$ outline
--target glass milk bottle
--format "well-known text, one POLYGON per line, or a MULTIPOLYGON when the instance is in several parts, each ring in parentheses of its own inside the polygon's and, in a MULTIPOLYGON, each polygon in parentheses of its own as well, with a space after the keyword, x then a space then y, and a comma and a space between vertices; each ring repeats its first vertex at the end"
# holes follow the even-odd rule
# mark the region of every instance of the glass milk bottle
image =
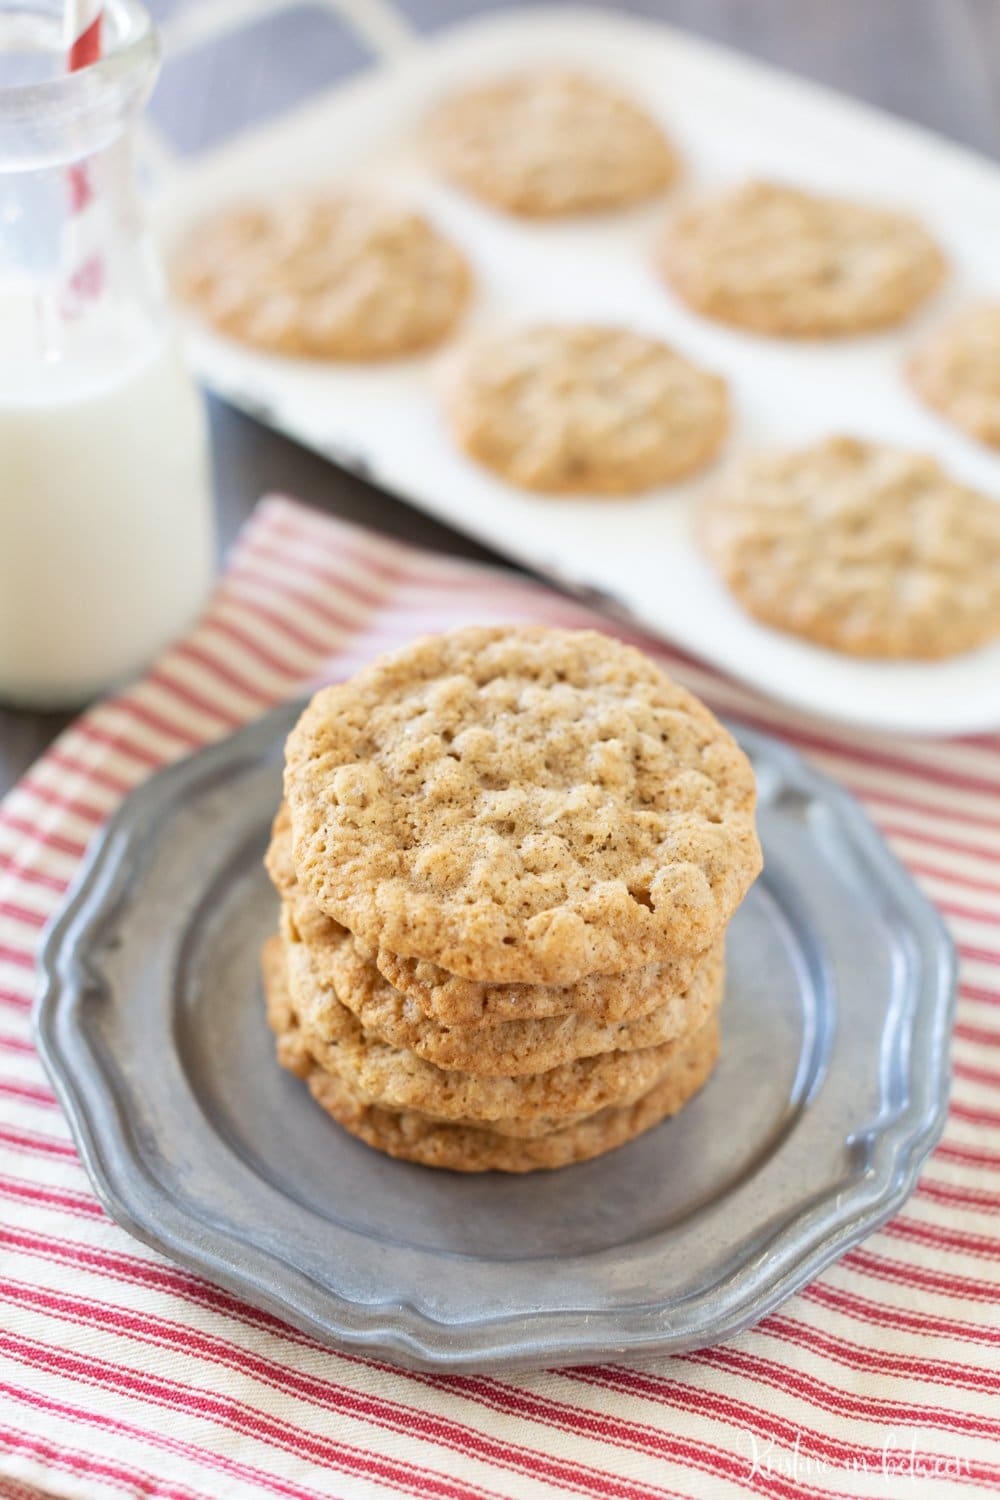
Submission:
POLYGON ((133 127, 155 79, 159 50, 149 18, 135 0, 104 0, 100 60, 69 72, 60 0, 0 0, 0 700, 39 706, 75 705, 134 673, 196 618, 210 589, 214 548, 204 412, 171 328, 164 278, 140 209, 133 153, 133 127))

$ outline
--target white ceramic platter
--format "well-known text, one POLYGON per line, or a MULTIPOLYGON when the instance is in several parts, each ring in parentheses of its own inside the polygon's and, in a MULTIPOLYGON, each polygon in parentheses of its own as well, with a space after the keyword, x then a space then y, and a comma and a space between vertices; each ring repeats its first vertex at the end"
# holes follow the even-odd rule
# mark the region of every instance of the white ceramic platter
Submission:
MULTIPOLYGON (((611 320, 663 337, 730 380, 736 416, 726 456, 760 445, 796 445, 840 430, 933 452, 956 475, 1000 499, 1000 459, 922 409, 899 376, 905 351, 937 318, 973 295, 1000 295, 1000 169, 927 133, 646 20, 587 10, 537 8, 489 15, 436 34, 295 112, 187 163, 165 182, 159 218, 168 251, 189 225, 227 199, 280 191, 295 183, 347 179, 385 188, 426 209, 468 254, 478 276, 478 295, 465 326, 470 330, 541 318, 611 320), (834 343, 786 343, 738 334, 694 317, 658 282, 649 251, 658 226, 687 193, 752 175, 771 176, 913 209, 945 246, 953 268, 947 287, 923 315, 900 332, 834 343), (519 63, 569 62, 621 81, 664 125, 685 154, 686 180, 660 202, 637 210, 556 224, 530 224, 494 212, 436 181, 419 151, 418 127, 429 105, 451 87, 519 63)), ((433 515, 573 590, 590 595, 754 687, 808 712, 879 731, 948 734, 1000 727, 1000 645, 937 665, 854 661, 759 626, 743 615, 698 555, 691 536, 691 510, 708 475, 631 500, 551 499, 521 493, 473 465, 453 447, 437 406, 434 356, 372 366, 319 364, 261 356, 190 323, 190 354, 203 380, 235 404, 433 515)))

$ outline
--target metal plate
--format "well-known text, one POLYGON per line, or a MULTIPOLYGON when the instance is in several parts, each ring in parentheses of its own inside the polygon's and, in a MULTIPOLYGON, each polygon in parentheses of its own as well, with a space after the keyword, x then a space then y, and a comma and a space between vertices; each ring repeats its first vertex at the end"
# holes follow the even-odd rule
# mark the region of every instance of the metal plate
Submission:
POLYGON ((685 1350, 721 1339, 761 1317, 899 1208, 944 1125, 948 1088, 948 1042, 954 993, 954 955, 943 925, 851 798, 785 748, 762 735, 738 731, 758 774, 765 871, 731 925, 721 1064, 705 1089, 680 1115, 604 1159, 526 1178, 468 1177, 395 1162, 361 1145, 327 1119, 300 1082, 278 1068, 264 1017, 257 958, 275 922, 277 903, 260 864, 279 791, 283 739, 298 710, 290 706, 154 778, 128 800, 100 839, 44 946, 38 1042, 100 1200, 124 1227, 168 1255, 327 1341, 420 1368, 447 1370, 528 1367, 685 1350))

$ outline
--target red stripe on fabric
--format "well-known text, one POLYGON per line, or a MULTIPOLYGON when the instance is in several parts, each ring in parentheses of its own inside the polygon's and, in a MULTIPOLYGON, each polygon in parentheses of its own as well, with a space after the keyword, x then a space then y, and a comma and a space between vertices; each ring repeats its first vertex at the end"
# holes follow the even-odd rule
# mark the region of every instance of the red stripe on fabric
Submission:
MULTIPOLYGON (((230 586, 227 590, 227 601, 232 607, 253 612, 255 617, 266 621, 275 630, 318 658, 323 659, 329 655, 336 644, 329 639, 322 640, 304 630, 278 611, 263 603, 256 591, 248 592, 230 586)), ((231 586, 235 578, 230 575, 226 582, 231 586)))
POLYGON ((234 642, 244 650, 251 654, 271 671, 291 681, 302 680, 303 669, 300 663, 291 661, 265 646, 230 621, 218 616, 214 616, 205 623, 210 626, 212 633, 221 635, 234 642))
MULTIPOLYGON (((723 1344, 680 1357, 683 1363, 721 1370, 806 1401, 816 1408, 842 1417, 878 1422, 890 1428, 897 1424, 985 1438, 995 1437, 1000 1429, 1000 1420, 899 1398, 879 1398, 836 1388, 808 1372, 785 1366, 769 1358, 723 1344)), ((863 1446, 834 1440, 825 1456, 844 1463, 853 1448, 865 1453, 863 1446)), ((780 1431, 780 1439, 792 1447, 800 1430, 799 1423, 787 1422, 780 1431)), ((654 1394, 662 1382, 660 1376, 639 1377, 644 1395, 654 1394)), ((976 1477, 1000 1480, 1000 1466, 983 1465, 976 1477)), ((820 1452, 816 1441, 823 1441, 823 1433, 810 1431, 810 1451, 820 1452)), ((618 1381, 619 1388, 634 1389, 637 1382, 628 1375, 618 1381)), ((669 1382, 673 1390, 669 1405, 677 1405, 677 1388, 686 1389, 680 1382, 669 1382)), ((934 1450, 925 1449, 921 1456, 935 1458, 934 1450)), ((754 1408, 748 1408, 740 1413, 748 1420, 754 1408)), ((881 1449, 868 1449, 868 1456, 875 1457, 881 1449)), ((614 1373, 621 1378, 622 1372, 616 1368, 614 1373)), ((746 1407, 740 1400, 737 1410, 746 1407)))
MULTIPOLYGON (((1000 952, 963 942, 956 942, 956 947, 960 956, 970 961, 980 962, 989 965, 995 965, 1000 964, 1000 952)), ((997 992, 982 992, 987 993, 995 994, 997 992)))
POLYGON ((44 829, 6 810, 0 810, 0 825, 21 834, 42 846, 67 855, 77 860, 81 859, 87 848, 86 843, 64 837, 44 829))
POLYGON ((263 692, 240 673, 201 646, 197 646, 190 642, 184 642, 174 648, 177 654, 195 663, 228 687, 254 702, 261 704, 270 704, 274 701, 272 696, 263 692))
POLYGON ((958 1275, 952 1270, 938 1271, 910 1262, 897 1262, 862 1248, 847 1253, 841 1260, 841 1265, 911 1289, 917 1288, 953 1299, 975 1302, 979 1304, 1000 1302, 1000 1286, 979 1279, 958 1275))
POLYGON ((0 1330, 0 1349, 33 1367, 111 1392, 139 1398, 162 1409, 211 1421, 264 1445, 345 1473, 364 1476, 402 1491, 443 1500, 481 1500, 488 1496, 498 1500, 495 1492, 402 1459, 395 1459, 292 1425, 236 1399, 215 1394, 148 1371, 141 1374, 81 1352, 59 1349, 0 1330))
POLYGON ((946 1184, 925 1176, 917 1186, 916 1196, 962 1208, 967 1208, 975 1212, 992 1213, 1000 1212, 1000 1193, 991 1193, 975 1189, 946 1184))
POLYGON ((33 867, 20 861, 15 857, 0 850, 0 869, 18 880, 50 890, 58 894, 63 894, 69 887, 69 881, 33 867))
POLYGON ((989 1047, 1000 1047, 1000 1033, 985 1028, 964 1023, 956 1023, 953 1029, 954 1038, 989 1047))
MULTIPOLYGON (((251 1483, 261 1491, 285 1496, 289 1500, 321 1500, 320 1491, 305 1488, 239 1460, 217 1453, 200 1443, 187 1442, 177 1437, 129 1423, 106 1412, 76 1407, 33 1390, 24 1392, 11 1384, 0 1384, 0 1391, 9 1398, 39 1408, 60 1419, 78 1424, 85 1429, 97 1428, 101 1432, 173 1453, 213 1473, 228 1475, 251 1483)), ((139 1478, 130 1492, 134 1496, 157 1500, 174 1495, 179 1500, 220 1500, 220 1492, 213 1486, 212 1491, 194 1490, 154 1476, 145 1470, 128 1469, 139 1478)), ((104 1478, 103 1460, 92 1453, 79 1454, 80 1472, 88 1474, 98 1473, 104 1478)), ((68 1450, 61 1446, 57 1454, 61 1460, 68 1450)), ((33 1443, 41 1441, 33 1437, 25 1440, 33 1443)))
POLYGON ((994 799, 1000 797, 1000 781, 951 770, 908 759, 903 755, 873 748, 870 744, 848 743, 795 724, 784 723, 776 718, 741 709, 738 718, 750 726, 762 728, 767 732, 800 746, 860 764, 873 766, 933 785, 945 786, 994 799))
POLYGON ((952 1062, 952 1069, 954 1076, 991 1087, 1000 1088, 1000 1070, 973 1066, 957 1060, 952 1062))
POLYGON ((47 1208, 58 1208, 70 1214, 94 1218, 105 1218, 104 1210, 92 1194, 77 1193, 70 1190, 46 1187, 0 1173, 0 1194, 10 1199, 37 1204, 47 1208))
POLYGON ((77 1154, 74 1146, 69 1142, 11 1126, 0 1126, 0 1143, 16 1149, 22 1149, 35 1153, 77 1160, 77 1154))
POLYGON ((189 750, 200 749, 204 742, 201 736, 152 708, 134 696, 122 695, 103 704, 100 710, 102 714, 109 710, 123 714, 150 729, 157 735, 172 739, 189 750))
POLYGON ((1000 1005, 1000 992, 985 987, 962 982, 959 986, 959 994, 964 999, 991 1005, 1000 1005))
MULTIPOLYGON (((54 765, 84 779, 90 780, 121 796, 128 794, 133 788, 133 783, 108 771, 102 767, 89 765, 66 752, 61 743, 57 743, 46 751, 45 758, 46 764, 54 765)), ((72 736, 73 730, 69 730, 67 735, 72 736)))
MULTIPOLYGON (((239 582, 247 582, 256 587, 263 587, 294 603, 299 607, 336 631, 341 640, 358 634, 363 623, 355 617, 345 615, 333 608, 325 598, 321 599, 268 572, 258 572, 255 568, 243 564, 233 569, 232 576, 239 582)), ((336 644, 332 642, 325 649, 328 654, 336 644)))
POLYGON ((197 712, 232 730, 240 728, 246 722, 241 716, 231 713, 218 703, 211 701, 197 692, 181 679, 176 678, 163 667, 148 673, 145 680, 197 712))
MULTIPOLYGON (((853 774, 847 783, 856 797, 865 803, 872 802, 898 808, 940 822, 956 823, 970 826, 978 830, 989 829, 1000 832, 1000 818, 992 819, 987 815, 955 808, 939 803, 928 803, 912 796, 904 796, 858 780, 853 774)), ((901 835, 917 840, 934 837, 919 831, 901 831, 901 835)))
MULTIPOLYGON (((900 1213, 884 1227, 883 1232, 891 1237, 903 1239, 909 1242, 934 1246, 945 1251, 953 1251, 969 1257, 983 1259, 1000 1264, 1000 1239, 959 1229, 954 1229, 927 1223, 900 1213)), ((1000 1283, 995 1289, 1000 1295, 1000 1283)))
POLYGON ((1000 915, 982 908, 971 907, 963 903, 957 903, 948 898, 936 897, 934 903, 940 912, 946 915, 992 927, 1000 926, 1000 915))
MULTIPOLYGON (((744 1431, 763 1432, 768 1439, 793 1451, 798 1443, 811 1454, 839 1468, 848 1468, 853 1460, 863 1456, 876 1472, 882 1449, 856 1440, 847 1441, 720 1390, 703 1388, 678 1379, 617 1366, 596 1366, 567 1372, 572 1379, 710 1418, 729 1422, 744 1431)), ((804 1400, 823 1411, 887 1425, 901 1424, 943 1432, 990 1437, 1000 1429, 1000 1424, 990 1419, 900 1400, 880 1400, 852 1392, 840 1391, 805 1373, 731 1346, 720 1345, 677 1358, 677 1363, 719 1369, 804 1400)), ((977 1465, 975 1478, 1000 1480, 1000 1465, 977 1465)), ((919 1456, 930 1461, 939 1456, 933 1449, 920 1449, 919 1456)))
POLYGON ((992 864, 1000 861, 1000 851, 993 849, 988 846, 954 838, 928 834, 921 830, 911 830, 897 824, 878 819, 878 826, 883 835, 890 838, 899 838, 928 847, 938 849, 981 860, 992 864))
MULTIPOLYGON (((268 588, 281 594, 303 609, 310 610, 342 636, 354 636, 360 632, 374 611, 366 603, 364 615, 349 615, 332 604, 326 585, 321 594, 309 591, 309 586, 296 586, 280 574, 260 571, 252 565, 255 552, 249 552, 231 572, 237 583, 249 583, 257 588, 268 588)), ((283 559, 283 564, 291 573, 300 574, 304 571, 291 559, 283 559)))
POLYGON ((0 988, 0 1003, 22 1011, 30 1011, 33 1005, 33 997, 29 995, 24 995, 7 988, 0 988))
POLYGON ((63 811, 78 819, 94 824, 102 823, 107 818, 107 813, 103 808, 71 798, 39 781, 36 776, 29 773, 21 779, 17 786, 17 792, 25 792, 40 802, 63 811))
POLYGON ((912 859, 907 855, 906 864, 912 874, 986 893, 1000 894, 1000 884, 973 878, 938 866, 930 865, 925 862, 912 859))
POLYGON ((1000 1127, 1000 1111, 993 1111, 967 1106, 958 1102, 953 1099, 950 1104, 949 1117, 963 1120, 978 1125, 986 1127, 1000 1127))
MULTIPOLYGON (((164 1500, 208 1500, 205 1495, 167 1481, 161 1482, 147 1470, 134 1468, 91 1453, 71 1452, 61 1444, 57 1447, 41 1437, 0 1426, 0 1448, 10 1454, 24 1453, 45 1461, 47 1466, 78 1476, 95 1477, 117 1489, 126 1490, 132 1500, 146 1496, 164 1500)), ((32 1392, 30 1404, 61 1415, 58 1405, 32 1392)), ((15 1399, 24 1400, 27 1394, 5 1384, 0 1384, 0 1389, 15 1399)), ((91 1419, 91 1414, 80 1411, 76 1420, 83 1423, 91 1419)), ((113 1424, 120 1431, 120 1424, 113 1424)), ((39 1491, 39 1500, 44 1500, 39 1491)))
POLYGON ((10 901, 0 901, 0 917, 6 917, 20 924, 39 929, 44 926, 48 919, 47 915, 10 901))
MULTIPOLYGON (((331 566, 301 557, 298 553, 291 557, 277 548, 264 541, 253 540, 241 553, 242 557, 251 556, 262 560, 267 563, 275 563, 292 571, 306 574, 341 594, 345 594, 372 612, 382 607, 387 597, 386 590, 376 590, 335 571, 331 566)), ((348 628, 358 629, 357 621, 353 620, 348 628)))
POLYGON ((651 1484, 641 1488, 607 1470, 575 1462, 571 1468, 560 1459, 506 1440, 502 1443, 466 1425, 422 1409, 351 1388, 306 1372, 298 1371, 201 1330, 122 1307, 0 1280, 0 1292, 20 1306, 30 1305, 75 1320, 85 1317, 87 1327, 104 1328, 122 1335, 153 1342, 157 1347, 189 1350, 202 1359, 235 1370, 285 1394, 321 1407, 324 1411, 358 1419, 429 1442, 437 1443, 465 1456, 586 1495, 634 1500, 671 1493, 651 1484))
MULTIPOLYGON (((592 1440, 598 1438, 622 1448, 662 1460, 669 1460, 697 1471, 760 1487, 760 1477, 751 1473, 750 1454, 742 1458, 731 1450, 710 1442, 690 1440, 680 1434, 587 1407, 574 1406, 562 1401, 553 1401, 526 1388, 514 1387, 480 1377, 464 1376, 434 1377, 415 1375, 410 1378, 436 1388, 441 1387, 519 1421, 536 1423, 574 1436, 592 1440)), ((765 1490, 786 1500, 798 1500, 819 1494, 818 1489, 779 1477, 772 1470, 766 1478, 776 1487, 765 1490)), ((587 1370, 560 1370, 559 1376, 569 1379, 588 1374, 587 1370)), ((840 1491, 824 1490, 823 1495, 851 1499, 840 1491)), ((759 1431, 759 1425, 749 1430, 759 1431)))
POLYGON ((54 1095, 51 1091, 40 1086, 33 1085, 16 1080, 0 1078, 0 1093, 8 1097, 22 1100, 47 1107, 57 1107, 57 1102, 54 1095))
MULTIPOLYGON (((561 1377, 584 1386, 624 1393, 633 1401, 638 1396, 693 1416, 701 1416, 733 1425, 744 1434, 781 1446, 786 1451, 796 1451, 797 1445, 827 1465, 849 1471, 860 1455, 881 1461, 881 1451, 855 1441, 849 1443, 788 1420, 767 1407, 752 1404, 713 1390, 706 1390, 680 1380, 658 1379, 617 1367, 591 1366, 560 1371, 561 1377)), ((649 1451, 665 1457, 687 1459, 697 1468, 760 1488, 764 1493, 798 1500, 801 1496, 846 1494, 842 1491, 806 1484, 788 1473, 780 1461, 764 1473, 751 1473, 750 1448, 742 1458, 731 1451, 704 1441, 686 1442, 675 1433, 644 1426, 640 1429, 651 1437, 649 1451)), ((546 1416, 535 1410, 536 1400, 531 1392, 509 1390, 495 1382, 491 1384, 496 1408, 525 1419, 546 1421, 546 1416)), ((589 1410, 583 1412, 560 1402, 560 1424, 568 1430, 582 1418, 601 1422, 600 1432, 638 1427, 638 1423, 589 1410)), ((473 1378, 457 1377, 463 1390, 476 1383, 473 1378)))
POLYGON ((0 943, 0 960, 4 961, 29 970, 35 970, 35 959, 32 952, 0 943))
POLYGON ((87 740, 105 747, 152 770, 157 770, 169 759, 165 753, 153 751, 128 739, 119 733, 103 729, 91 719, 85 718, 74 723, 71 733, 79 735, 87 740))
POLYGON ((127 1284, 178 1297, 202 1309, 232 1317, 286 1336, 311 1348, 320 1348, 317 1343, 283 1323, 273 1315, 261 1312, 204 1280, 163 1261, 147 1261, 136 1255, 104 1250, 78 1240, 59 1237, 26 1228, 20 1229, 0 1224, 0 1244, 19 1254, 30 1255, 80 1271, 87 1270, 127 1284))
POLYGON ((31 1056, 35 1056, 35 1048, 30 1041, 3 1033, 0 1037, 0 1050, 19 1053, 31 1056))
POLYGON ((860 1322, 930 1339, 947 1339, 989 1346, 1000 1345, 1000 1327, 982 1326, 925 1311, 900 1308, 850 1292, 820 1280, 811 1283, 798 1294, 802 1298, 860 1322))
POLYGON ((965 1165, 980 1166, 991 1169, 1000 1167, 1000 1152, 993 1152, 956 1145, 946 1141, 940 1144, 936 1149, 932 1159, 940 1158, 965 1165))
POLYGON ((756 1326, 755 1333, 790 1343, 813 1354, 819 1353, 851 1372, 864 1371, 883 1376, 975 1391, 1000 1390, 1000 1374, 982 1365, 934 1358, 926 1350, 910 1355, 878 1350, 780 1312, 769 1315, 756 1326))

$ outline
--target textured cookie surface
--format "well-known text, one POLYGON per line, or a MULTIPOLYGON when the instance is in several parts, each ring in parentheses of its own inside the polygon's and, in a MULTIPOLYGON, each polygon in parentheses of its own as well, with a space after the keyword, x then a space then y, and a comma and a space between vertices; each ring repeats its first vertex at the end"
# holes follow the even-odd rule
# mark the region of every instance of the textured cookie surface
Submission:
POLYGON ((608 1023, 571 1015, 505 1022, 493 1027, 443 1025, 425 1015, 414 1001, 393 987, 372 963, 360 955, 350 933, 327 918, 318 917, 328 928, 323 936, 305 941, 298 917, 310 904, 301 898, 294 909, 286 902, 280 927, 286 944, 305 947, 303 980, 318 991, 327 989, 359 1019, 366 1036, 412 1052, 435 1066, 477 1075, 513 1077, 544 1072, 574 1060, 611 1052, 624 1053, 659 1045, 698 1028, 720 1003, 724 980, 723 946, 708 951, 687 990, 670 997, 641 1019, 608 1023))
POLYGON ((480 981, 562 984, 705 950, 717 939, 760 868, 752 768, 734 740, 707 709, 641 653, 601 634, 520 627, 474 627, 424 639, 378 660, 347 683, 318 692, 287 741, 285 779, 298 877, 320 909, 349 928, 371 952, 384 948, 480 981))
POLYGON ((267 351, 307 357, 362 360, 392 357, 436 344, 449 332, 467 301, 471 278, 464 258, 423 216, 402 208, 356 195, 308 196, 228 209, 195 230, 177 261, 176 277, 179 293, 222 333, 267 351))
POLYGON ((480 338, 454 354, 443 386, 448 414, 457 442, 468 455, 518 487, 550 493, 630 494, 678 479, 707 464, 721 445, 729 423, 726 382, 696 366, 663 343, 623 329, 585 325, 542 325, 480 338))
POLYGON ((938 286, 944 271, 944 257, 921 224, 909 216, 876 206, 820 196, 780 184, 753 182, 686 209, 669 224, 659 247, 659 265, 672 286, 694 310, 717 320, 766 334, 809 337, 848 335, 895 324, 905 319, 938 286))
POLYGON ((455 975, 430 962, 398 956, 383 948, 372 953, 335 920, 320 912, 299 886, 292 857, 291 820, 284 803, 276 816, 266 862, 272 881, 290 905, 304 941, 309 944, 321 978, 335 986, 343 981, 344 966, 374 958, 375 966, 393 988, 415 1003, 421 1014, 446 1027, 474 1028, 485 1043, 482 1030, 552 1017, 562 1023, 568 1017, 600 1028, 640 1019, 686 991, 702 961, 702 954, 688 953, 618 975, 588 975, 573 984, 553 985, 485 983, 455 975))
POLYGON ((567 71, 541 70, 500 79, 473 88, 443 102, 430 118, 427 133, 429 148, 440 170, 465 190, 507 211, 529 216, 553 216, 618 207, 659 192, 677 175, 677 158, 658 126, 624 94, 593 78, 567 71))
POLYGON ((680 996, 691 983, 704 955, 688 953, 621 974, 593 974, 566 985, 484 983, 454 975, 430 962, 396 955, 383 948, 375 956, 376 966, 393 987, 415 1001, 423 1013, 444 1025, 468 1025, 480 1030, 525 1020, 573 1017, 600 1027, 640 1020, 662 1006, 666 997, 680 996))
POLYGON ((357 1093, 390 1109, 414 1110, 438 1119, 482 1122, 501 1133, 535 1135, 562 1121, 580 1119, 610 1105, 630 1103, 651 1087, 666 1070, 684 1037, 628 1052, 608 1052, 561 1064, 544 1071, 508 1077, 476 1074, 435 1066, 409 1049, 383 1041, 339 1001, 332 987, 319 985, 305 944, 285 941, 284 948, 290 991, 304 1038, 320 1065, 344 1078, 357 1093))
POLYGON ((702 500, 698 523, 704 547, 740 603, 759 620, 838 650, 869 656, 926 658, 943 657, 979 646, 1000 633, 1000 504, 949 479, 934 459, 848 438, 835 438, 805 450, 753 457, 734 469, 702 500))
POLYGON ((609 1107, 580 1121, 526 1139, 501 1135, 487 1128, 437 1121, 415 1111, 392 1111, 371 1103, 338 1074, 321 1068, 306 1043, 288 990, 279 940, 273 938, 263 954, 269 1019, 276 1036, 279 1062, 306 1082, 318 1103, 349 1132, 386 1154, 430 1166, 468 1172, 494 1170, 521 1172, 562 1166, 591 1158, 619 1146, 676 1112, 701 1088, 710 1074, 718 1056, 718 1025, 714 1016, 677 1051, 669 1069, 649 1091, 629 1105, 609 1107))
POLYGON ((913 387, 925 402, 982 442, 1000 447, 1000 303, 971 307, 943 325, 917 351, 909 363, 908 374, 913 387))

